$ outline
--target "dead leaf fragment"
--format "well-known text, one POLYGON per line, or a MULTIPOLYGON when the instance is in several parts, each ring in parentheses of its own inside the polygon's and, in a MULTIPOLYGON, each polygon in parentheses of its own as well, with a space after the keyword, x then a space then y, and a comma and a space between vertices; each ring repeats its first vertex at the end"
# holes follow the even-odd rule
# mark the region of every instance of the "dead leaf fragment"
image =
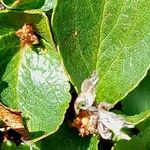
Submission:
POLYGON ((25 140, 29 139, 28 138, 27 132, 23 124, 23 120, 21 114, 21 112, 13 111, 15 110, 6 107, 0 103, 0 118, 6 125, 6 126, 11 128, 18 132, 22 135, 22 139, 25 140))
POLYGON ((79 132, 79 135, 83 137, 83 136, 87 136, 88 135, 93 134, 93 135, 97 133, 97 119, 98 121, 97 115, 94 114, 96 113, 89 111, 81 110, 79 114, 75 119, 71 125, 71 127, 77 128, 79 132))
POLYGON ((28 24, 24 24, 24 25, 21 30, 20 28, 16 33, 16 35, 20 38, 21 44, 21 46, 31 45, 34 44, 38 44, 39 42, 39 41, 37 37, 33 31, 33 29, 32 25, 28 24))

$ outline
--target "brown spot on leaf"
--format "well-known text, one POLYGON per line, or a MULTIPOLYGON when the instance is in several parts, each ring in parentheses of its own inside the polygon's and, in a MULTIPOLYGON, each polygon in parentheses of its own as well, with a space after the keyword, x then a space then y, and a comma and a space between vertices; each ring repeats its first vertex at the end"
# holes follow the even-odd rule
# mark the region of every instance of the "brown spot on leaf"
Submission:
POLYGON ((22 135, 22 139, 25 140, 29 139, 28 138, 28 135, 26 130, 23 124, 23 120, 21 114, 21 112, 14 111, 13 109, 8 108, 1 104, 0 105, 0 118, 6 125, 6 126, 11 128, 16 131, 22 135))

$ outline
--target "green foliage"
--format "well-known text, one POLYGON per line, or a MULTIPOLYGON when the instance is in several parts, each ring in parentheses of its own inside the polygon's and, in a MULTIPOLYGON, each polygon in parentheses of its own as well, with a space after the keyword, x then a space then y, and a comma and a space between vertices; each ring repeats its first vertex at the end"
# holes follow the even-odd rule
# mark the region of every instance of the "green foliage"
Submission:
POLYGON ((113 149, 114 150, 138 150, 136 149, 145 150, 149 150, 150 148, 150 139, 149 141, 150 133, 150 128, 148 128, 143 132, 139 134, 140 135, 134 137, 129 141, 121 140, 117 142, 113 149))
POLYGON ((150 83, 150 72, 148 72, 147 76, 143 79, 141 83, 122 101, 123 113, 125 113, 127 115, 133 115, 146 111, 150 109, 150 100, 149 102, 150 96, 150 85, 146 83, 150 83), (132 104, 131 102, 132 100, 132 104))
POLYGON ((34 144, 31 145, 28 143, 22 145, 16 146, 17 145, 10 141, 6 141, 8 142, 4 142, 2 145, 1 149, 4 150, 11 150, 9 149, 14 150, 31 150, 32 147, 32 150, 39 150, 39 148, 34 144))
POLYGON ((70 96, 69 91, 70 88, 66 74, 61 63, 60 55, 56 51, 53 45, 48 44, 52 43, 50 30, 47 18, 43 13, 38 12, 30 13, 31 12, 25 13, 13 12, 5 11, 1 11, 0 14, 1 25, 0 31, 1 35, 0 36, 1 41, 0 56, 2 61, 0 62, 1 70, 1 87, 3 87, 1 95, 1 99, 4 104, 12 108, 22 112, 22 116, 24 117, 25 123, 30 133, 30 138, 32 139, 36 137, 42 136, 46 133, 48 135, 56 131, 61 123, 63 122, 64 116, 70 100, 70 96), (15 34, 16 31, 21 28, 25 24, 32 24, 36 31, 41 37, 40 44, 30 47, 20 47, 19 38, 15 34), (4 86, 7 82, 7 88, 4 86), (47 41, 50 43, 45 42, 47 41))
MULTIPOLYGON (((69 127, 68 120, 64 118, 70 103, 71 112, 74 111, 72 106, 70 92, 70 81, 79 95, 81 85, 84 79, 90 77, 94 70, 97 72, 99 80, 96 90, 96 102, 106 101, 115 105, 120 101, 121 107, 117 108, 121 114, 141 132, 138 136, 133 135, 130 141, 121 140, 115 143, 114 150, 130 150, 139 149, 146 150, 150 149, 149 145, 150 127, 150 72, 148 72, 150 64, 150 8, 150 1, 144 0, 140 1, 112 0, 114 1, 102 0, 70 0, 66 1, 58 0, 0 0, 7 10, 0 10, 0 100, 4 105, 21 112, 24 122, 25 127, 29 132, 29 141, 18 146, 10 141, 4 142, 0 147, 3 150, 11 149, 14 150, 20 149, 27 150, 32 148, 34 150, 77 150, 98 150, 99 137, 95 136, 80 137, 77 131, 69 127), (33 28, 33 33, 38 38, 39 42, 35 44, 23 43, 15 33, 26 24, 30 24, 33 28)), ((70 115, 71 121, 75 118, 70 115)), ((72 100, 76 99, 72 94, 72 100)), ((1 122, 0 127, 4 125, 1 122)))
POLYGON ((1 3, 5 5, 4 6, 10 9, 16 9, 20 10, 21 8, 21 10, 32 9, 41 9, 45 11, 47 11, 51 9, 52 7, 53 9, 53 6, 54 0, 20 0, 22 1, 14 0, 1 0, 1 3))
POLYGON ((109 1, 99 0, 83 1, 79 0, 75 1, 72 0, 63 2, 65 1, 58 0, 55 10, 53 18, 53 29, 55 38, 59 46, 64 62, 66 68, 69 73, 72 80, 75 86, 80 90, 80 86, 83 80, 89 76, 95 69, 98 73, 100 81, 97 88, 97 102, 104 101, 104 100, 113 103, 117 102, 127 95, 142 79, 145 75, 149 67, 150 61, 149 35, 150 17, 149 9, 150 1, 131 1, 133 2, 122 0, 109 1), (146 9, 147 13, 143 13, 146 9))
MULTIPOLYGON (((54 132, 63 121, 65 111, 68 106, 68 101, 69 103, 70 97, 68 92, 69 90, 69 86, 67 82, 67 79, 60 64, 59 58, 53 50, 53 48, 49 46, 50 45, 44 42, 43 49, 47 49, 48 53, 37 55, 37 49, 32 49, 28 48, 26 49, 22 48, 17 52, 8 65, 5 73, 3 77, 3 81, 9 83, 9 87, 3 91, 2 96, 2 102, 10 107, 14 108, 22 112, 23 116, 26 120, 27 127, 30 132, 42 132, 38 134, 50 133, 54 132)), ((38 46, 38 50, 42 52, 42 48, 38 46)))
POLYGON ((98 150, 98 145, 97 147, 98 141, 97 137, 87 137, 85 138, 79 137, 78 133, 74 130, 68 127, 69 126, 65 124, 67 123, 63 123, 60 127, 58 131, 53 134, 42 141, 39 146, 41 150, 70 150, 68 149, 75 150, 98 150))
POLYGON ((150 103, 149 98, 150 100, 150 95, 149 90, 150 92, 150 87, 148 83, 150 83, 150 73, 148 72, 147 76, 143 79, 141 83, 130 93, 123 99, 121 103, 122 103, 122 110, 123 114, 127 115, 128 117, 127 116, 128 121, 134 123, 134 124, 138 124, 140 122, 149 118, 150 114, 150 103))
POLYGON ((8 142, 4 142, 2 145, 1 149, 4 150, 11 150, 9 149, 14 150, 31 150, 32 147, 32 150, 39 150, 39 148, 34 144, 31 145, 26 143, 26 144, 21 145, 17 146, 16 145, 16 144, 10 141, 6 141, 8 142))

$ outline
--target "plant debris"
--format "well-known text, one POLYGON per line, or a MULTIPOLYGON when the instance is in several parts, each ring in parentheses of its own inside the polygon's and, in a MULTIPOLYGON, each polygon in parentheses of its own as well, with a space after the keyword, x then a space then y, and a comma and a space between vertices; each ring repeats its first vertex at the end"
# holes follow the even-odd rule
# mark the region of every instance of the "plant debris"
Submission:
POLYGON ((33 28, 31 24, 24 24, 24 25, 21 30, 20 28, 16 33, 16 35, 20 38, 21 44, 22 47, 28 45, 38 44, 39 42, 38 38, 37 37, 33 31, 33 28))
POLYGON ((0 10, 4 10, 5 8, 5 7, 1 2, 0 4, 0 10))
POLYGON ((28 135, 26 130, 23 124, 23 120, 21 114, 21 112, 17 112, 11 109, 4 106, 5 105, 0 104, 0 118, 5 124, 5 128, 7 131, 7 128, 10 128, 14 130, 22 135, 22 139, 24 140, 28 140, 28 135))
POLYGON ((81 137, 86 136, 90 134, 96 134, 97 132, 96 127, 97 129, 97 115, 94 114, 94 112, 90 111, 81 110, 79 114, 76 118, 72 124, 72 127, 74 127, 78 129, 79 131, 79 135, 83 136, 81 137))
POLYGON ((95 100, 96 95, 95 92, 95 88, 98 81, 98 78, 96 72, 94 71, 91 77, 92 78, 86 79, 84 80, 81 86, 81 92, 78 96, 75 101, 74 107, 76 114, 78 114, 80 109, 85 110, 86 110, 91 106, 92 106, 95 100))
POLYGON ((94 70, 94 72, 91 77, 91 78, 84 80, 81 86, 81 92, 77 98, 76 98, 74 106, 76 114, 76 118, 74 120, 72 124, 72 127, 74 127, 78 129, 79 131, 79 135, 83 136, 82 137, 90 134, 95 135, 95 134, 99 135, 104 139, 109 139, 109 140, 113 138, 113 135, 122 139, 130 140, 130 137, 121 130, 124 128, 133 128, 134 126, 126 122, 124 118, 122 116, 109 111, 113 106, 112 104, 106 102, 102 102, 96 106, 94 104, 96 95, 95 93, 96 83, 98 82, 98 78, 96 73, 94 70))

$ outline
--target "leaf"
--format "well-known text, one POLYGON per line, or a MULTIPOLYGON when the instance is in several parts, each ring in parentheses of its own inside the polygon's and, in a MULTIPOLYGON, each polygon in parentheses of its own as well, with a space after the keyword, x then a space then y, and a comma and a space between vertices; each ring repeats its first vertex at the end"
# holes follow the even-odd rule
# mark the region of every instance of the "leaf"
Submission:
POLYGON ((15 12, 4 10, 5 11, 0 11, 0 45, 1 43, 0 50, 0 92, 6 86, 3 82, 3 86, 2 84, 2 75, 4 74, 7 64, 18 50, 20 45, 19 40, 19 38, 16 38, 15 32, 20 28, 26 23, 28 24, 32 24, 35 32, 47 41, 52 45, 53 45, 53 43, 51 33, 50 31, 48 19, 45 14, 38 11, 27 11, 23 13, 21 12, 15 12))
POLYGON ((112 1, 96 0, 87 0, 83 1, 79 0, 74 1, 72 0, 68 1, 64 1, 58 0, 57 5, 55 9, 53 14, 52 25, 55 38, 60 50, 66 69, 69 73, 73 83, 79 91, 83 80, 91 76, 92 72, 96 70, 99 76, 99 82, 97 86, 97 101, 107 101, 112 103, 116 103, 125 97, 131 90, 135 88, 138 84, 145 76, 150 64, 150 32, 149 28, 150 24, 150 14, 149 9, 150 1, 145 0, 141 1, 136 1, 116 0, 112 1))
POLYGON ((45 0, 45 2, 43 6, 40 8, 44 11, 47 11, 51 9, 55 6, 56 0, 45 0))
POLYGON ((122 105, 122 110, 123 114, 127 115, 129 120, 133 120, 131 119, 134 118, 134 120, 138 121, 138 123, 145 120, 146 119, 150 116, 150 92, 149 94, 150 88, 150 84, 149 86, 150 80, 150 72, 148 72, 147 76, 142 80, 138 86, 123 99, 121 103, 122 105))
POLYGON ((140 131, 144 131, 144 130, 148 128, 146 127, 150 127, 150 116, 148 117, 145 119, 143 119, 145 120, 137 125, 137 129, 140 131))
MULTIPOLYGON (((0 24, 0 45, 1 43, 0 50, 0 84, 2 81, 2 75, 4 74, 7 63, 9 62, 11 58, 16 52, 19 48, 19 39, 16 39, 16 37, 13 30, 10 28, 9 30, 8 28, 4 26, 5 27, 1 28, 2 27, 0 24), (7 49, 6 47, 7 44, 7 49)), ((0 87, 1 88, 2 88, 2 84, 0 87)))
POLYGON ((38 134, 42 135, 46 133, 50 134, 57 130, 58 127, 62 122, 64 118, 64 115, 70 99, 69 92, 69 83, 67 83, 67 79, 60 64, 60 60, 58 56, 48 44, 44 43, 45 44, 45 48, 49 52, 43 55, 38 55, 34 50, 29 48, 27 49, 21 49, 13 58, 8 66, 3 78, 5 81, 9 83, 9 87, 3 91, 2 96, 2 101, 8 106, 16 109, 21 111, 26 120, 27 125, 29 132, 42 132, 38 134))
POLYGON ((149 111, 145 111, 141 113, 131 116, 125 116, 125 117, 128 122, 133 124, 136 125, 144 121, 150 117, 150 111, 148 110, 149 111))
POLYGON ((150 81, 150 73, 149 71, 147 75, 140 83, 132 92, 128 94, 126 98, 121 102, 122 104, 122 109, 124 114, 132 116, 130 115, 133 115, 138 114, 142 112, 150 110, 150 83, 149 85, 150 81))
POLYGON ((53 8, 53 1, 55 0, 20 0, 22 1, 14 0, 9 1, 11 0, 1 0, 1 2, 6 8, 11 9, 21 9, 25 10, 29 9, 27 10, 32 9, 40 9, 40 8, 45 11, 47 11, 53 8))
POLYGON ((28 140, 28 137, 27 132, 24 126, 23 121, 21 114, 21 112, 17 112, 6 107, 0 103, 0 118, 6 125, 7 126, 13 129, 18 132, 22 135, 22 139, 24 140, 28 140))
MULTIPOLYGON (((14 11, 2 10, 4 11, 0 11, 0 23, 1 21, 0 28, 1 26, 0 31, 1 35, 9 33, 8 32, 8 30, 10 30, 12 35, 26 23, 27 24, 32 24, 33 26, 34 31, 43 38, 47 41, 50 42, 51 45, 53 45, 52 35, 51 34, 49 25, 49 21, 46 15, 44 15, 46 14, 36 10, 34 11, 16 12, 17 11, 12 12, 14 11)), ((17 41, 13 39, 13 41, 11 42, 17 41)))
MULTIPOLYGON (((9 50, 12 46, 16 46, 15 51, 13 51, 11 57, 8 57, 7 64, 5 61, 5 68, 3 69, 3 73, 6 72, 3 76, 3 82, 6 82, 8 87, 2 92, 1 97, 2 101, 5 105, 14 109, 22 112, 26 125, 30 133, 31 139, 41 136, 46 136, 56 131, 61 123, 63 122, 65 112, 68 106, 70 99, 69 88, 70 88, 67 77, 61 64, 61 60, 59 55, 52 46, 43 39, 40 44, 36 46, 24 48, 18 48, 20 44, 19 39, 14 32, 21 28, 26 23, 31 23, 34 27, 38 27, 39 34, 48 41, 50 41, 49 38, 50 33, 44 33, 42 35, 40 31, 44 30, 49 29, 49 25, 45 24, 41 26, 41 23, 46 23, 46 17, 43 13, 41 14, 29 14, 15 13, 11 12, 7 13, 3 12, 5 13, 0 13, 0 20, 3 22, 0 25, 0 31, 2 39, 0 43, 2 46, 2 50, 0 47, 0 55, 1 59, 0 64, 3 64, 3 60, 5 60, 5 56, 9 55, 9 50), (10 28, 12 31, 13 39, 9 34, 10 28), (10 20, 14 17, 14 21, 10 20), (11 39, 13 44, 11 46, 11 39), (3 38, 5 36, 5 41, 3 38), (24 20, 21 18, 24 17, 24 20), (6 22, 3 21, 6 20, 6 22), (5 29, 7 30, 1 30, 5 29), (40 54, 37 53, 40 52, 40 54)), ((45 31, 49 32, 49 30, 45 31)))
POLYGON ((71 128, 68 127, 68 124, 67 126, 65 122, 64 124, 62 124, 57 132, 41 141, 40 146, 40 150, 69 150, 67 149, 74 150, 98 150, 98 142, 99 142, 97 137, 80 137, 76 131, 71 128))
POLYGON ((31 145, 27 144, 29 143, 18 145, 20 146, 16 146, 15 143, 11 142, 12 141, 8 141, 3 143, 2 144, 1 150, 31 150, 32 147, 32 150, 40 150, 35 144, 31 145))
POLYGON ((150 139, 149 141, 150 133, 150 128, 148 128, 143 132, 141 133, 137 136, 133 137, 130 141, 122 140, 118 141, 114 147, 113 150, 138 150, 136 149, 141 150, 139 149, 144 150, 149 150, 150 148, 150 139))

